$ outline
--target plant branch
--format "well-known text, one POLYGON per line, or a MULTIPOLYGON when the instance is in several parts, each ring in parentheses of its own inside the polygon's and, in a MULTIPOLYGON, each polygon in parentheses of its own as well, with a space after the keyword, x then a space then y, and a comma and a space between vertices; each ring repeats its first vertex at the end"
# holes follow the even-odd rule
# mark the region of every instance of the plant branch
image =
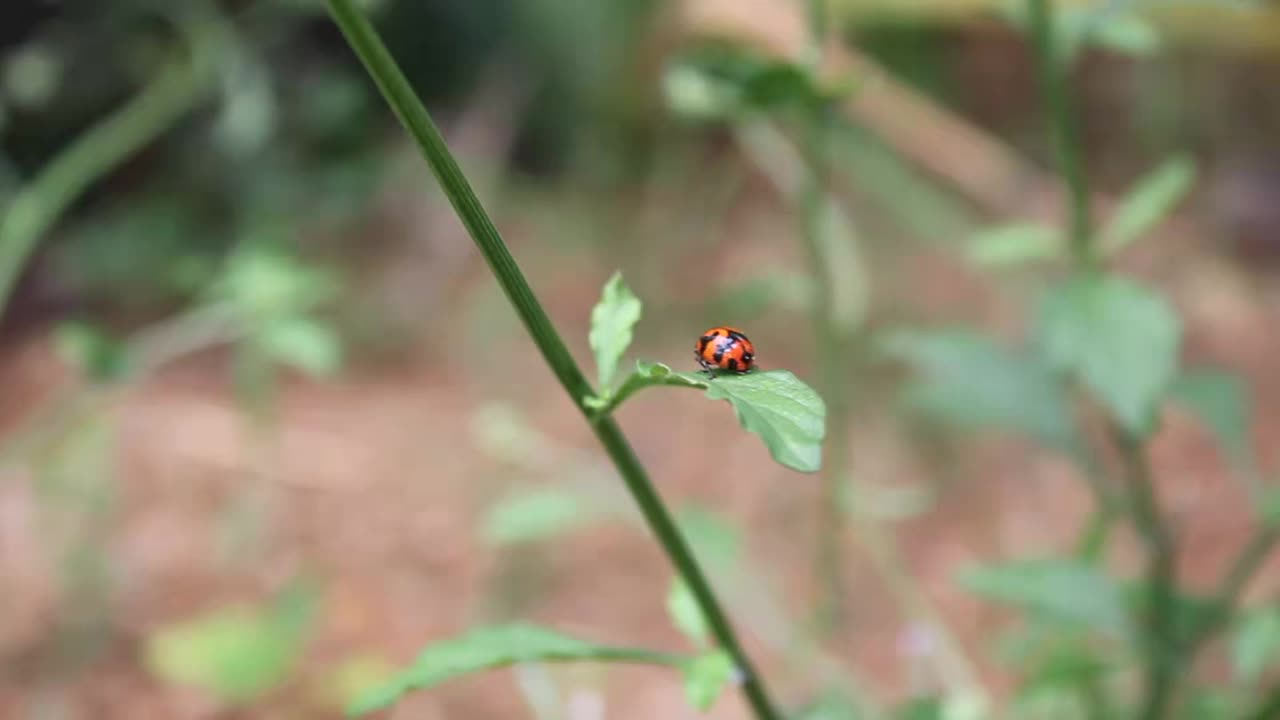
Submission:
POLYGON ((1228 624, 1235 614, 1244 590, 1280 540, 1280 527, 1264 525, 1258 528, 1224 575, 1217 591, 1211 600, 1212 611, 1200 625, 1193 629, 1184 652, 1188 656, 1192 655, 1228 624))
POLYGON ((1072 113, 1071 98, 1066 86, 1066 68, 1059 52, 1051 0, 1027 0, 1039 85, 1048 114, 1050 137, 1060 171, 1070 196, 1070 233, 1071 245, 1077 266, 1090 270, 1096 263, 1092 234, 1090 201, 1077 134, 1072 113))
POLYGON ((1172 535, 1159 509, 1148 459, 1141 441, 1117 430, 1114 435, 1125 466, 1123 477, 1128 489, 1132 518, 1147 550, 1148 560, 1144 634, 1146 661, 1146 686, 1141 717, 1145 720, 1159 720, 1166 717, 1174 688, 1174 681, 1180 662, 1176 611, 1176 546, 1172 535))
POLYGON ((1275 684, 1268 692, 1258 704, 1255 709, 1245 716, 1244 720, 1272 720, 1280 715, 1280 684, 1275 684))
POLYGON ((210 40, 204 36, 210 34, 203 28, 193 28, 190 37, 190 58, 165 69, 129 102, 79 136, 48 163, 33 180, 18 191, 0 219, 0 320, 19 275, 41 238, 80 195, 91 185, 174 125, 200 98, 211 77, 210 40))
MULTIPOLYGON (((801 235, 807 248, 815 288, 812 306, 812 331, 817 345, 822 392, 828 407, 826 460, 817 510, 817 535, 814 562, 814 573, 817 586, 814 620, 819 632, 826 633, 840 626, 845 586, 840 548, 845 522, 840 502, 841 487, 847 474, 847 438, 850 420, 848 390, 843 371, 851 344, 853 327, 839 322, 835 293, 836 284, 850 279, 837 277, 840 268, 828 252, 830 243, 839 241, 830 236, 827 219, 829 173, 828 160, 832 109, 824 102, 808 105, 807 117, 803 118, 802 147, 805 173, 798 199, 801 212, 801 235)), ((809 70, 816 77, 822 72, 828 38, 829 20, 826 0, 809 0, 809 70)))
POLYGON ((333 17, 404 126, 415 139, 443 189, 538 348, 558 380, 590 424, 634 498, 650 528, 694 596, 718 644, 731 655, 742 677, 742 691, 759 720, 776 720, 781 717, 742 646, 704 574, 634 452, 612 417, 596 418, 586 401, 595 394, 545 313, 495 227, 447 147, 436 126, 368 20, 354 6, 352 0, 328 0, 333 17))

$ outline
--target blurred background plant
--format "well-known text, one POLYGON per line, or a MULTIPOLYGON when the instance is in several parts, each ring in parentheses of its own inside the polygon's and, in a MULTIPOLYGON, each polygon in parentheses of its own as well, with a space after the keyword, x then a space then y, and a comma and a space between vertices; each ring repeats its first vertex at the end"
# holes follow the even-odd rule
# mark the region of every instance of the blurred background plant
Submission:
MULTIPOLYGON (((641 395, 618 414, 779 696, 796 717, 1280 718, 1276 463, 1280 177, 1279 7, 1260 0, 1008 2, 801 0, 439 1, 362 1, 449 141, 576 356, 588 357, 587 318, 605 280, 620 268, 646 305, 635 351, 684 371, 698 331, 725 322, 749 331, 765 369, 790 368, 822 391, 830 411, 822 479, 776 467, 724 408, 678 393, 641 395)), ((7 1, 0 10, 0 583, 0 717, 332 716, 429 645, 481 623, 529 619, 611 643, 670 649, 699 643, 665 566, 454 219, 452 212, 319 1, 7 1)), ((396 712, 423 717, 695 717, 680 683, 646 668, 526 665, 408 695, 396 712)), ((747 716, 728 693, 712 714, 747 716)))

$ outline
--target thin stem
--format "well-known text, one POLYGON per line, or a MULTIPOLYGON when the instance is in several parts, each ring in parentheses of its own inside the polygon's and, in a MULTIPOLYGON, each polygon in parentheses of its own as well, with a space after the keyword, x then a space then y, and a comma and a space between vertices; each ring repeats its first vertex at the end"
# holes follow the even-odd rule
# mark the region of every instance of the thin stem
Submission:
POLYGON ((1280 540, 1280 528, 1265 525, 1257 529, 1223 577, 1218 590, 1210 601, 1212 610, 1208 617, 1194 630, 1188 639, 1185 653, 1188 657, 1206 643, 1233 618, 1244 590, 1280 540))
POLYGON ((757 718, 768 720, 780 718, 760 676, 755 671, 706 578, 627 440, 612 417, 597 418, 585 402, 595 394, 545 313, 495 227, 447 147, 441 134, 368 20, 354 6, 351 0, 328 0, 333 17, 407 130, 414 137, 447 196, 549 366, 593 429, 639 507, 649 527, 691 591, 720 647, 730 654, 742 676, 742 689, 757 718))
POLYGON ((1257 707, 1246 716, 1244 720, 1272 720, 1277 717, 1280 717, 1280 683, 1271 688, 1266 696, 1258 703, 1257 707))
POLYGON ((1070 235, 1072 251, 1078 266, 1088 270, 1096 265, 1092 236, 1090 202, 1078 137, 1074 122, 1070 96, 1066 84, 1067 80, 1064 59, 1060 59, 1051 0, 1027 0, 1040 89, 1049 115, 1050 138, 1060 170, 1070 195, 1070 235))
MULTIPOLYGON (((824 103, 810 105, 804 123, 802 140, 804 173, 799 195, 801 234, 808 251, 811 275, 816 283, 812 308, 812 331, 819 350, 815 355, 819 360, 822 394, 828 406, 826 460, 819 499, 814 569, 816 585, 815 628, 824 635, 840 626, 846 584, 841 559, 841 541, 845 533, 845 516, 841 508, 841 487, 847 474, 847 438, 850 420, 849 404, 844 364, 852 344, 853 327, 840 322, 835 304, 835 284, 850 279, 837 277, 838 268, 829 251, 829 244, 837 241, 828 231, 829 144, 831 125, 830 108, 824 103)), ((822 72, 829 25, 827 0, 809 0, 809 70, 815 77, 822 72)))
POLYGON ((1147 656, 1145 699, 1140 717, 1146 720, 1159 720, 1167 715, 1179 662, 1176 609, 1176 548, 1173 537, 1160 512, 1154 490, 1148 459, 1140 441, 1117 431, 1117 443, 1125 465, 1123 476, 1129 491, 1132 517, 1147 549, 1148 561, 1144 643, 1147 656))
POLYGON ((198 100, 209 79, 209 62, 203 42, 193 37, 191 59, 164 70, 142 91, 125 105, 82 134, 63 150, 28 184, 16 194, 0 219, 0 319, 18 276, 41 238, 76 199, 91 185, 168 129, 198 100))

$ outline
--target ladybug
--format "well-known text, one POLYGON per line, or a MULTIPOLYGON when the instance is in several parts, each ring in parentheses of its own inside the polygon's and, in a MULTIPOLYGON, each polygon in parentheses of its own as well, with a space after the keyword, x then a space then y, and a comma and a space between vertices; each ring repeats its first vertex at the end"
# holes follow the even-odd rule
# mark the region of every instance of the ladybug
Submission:
POLYGON ((743 333, 735 328, 721 326, 706 330, 698 339, 695 355, 698 363, 710 373, 719 370, 742 374, 753 370, 755 353, 753 344, 743 333))

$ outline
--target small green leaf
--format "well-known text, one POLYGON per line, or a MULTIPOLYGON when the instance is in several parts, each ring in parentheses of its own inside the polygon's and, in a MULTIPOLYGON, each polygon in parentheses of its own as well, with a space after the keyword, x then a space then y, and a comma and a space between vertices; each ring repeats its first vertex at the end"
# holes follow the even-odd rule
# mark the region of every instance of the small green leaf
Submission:
POLYGON ((647 650, 600 645, 574 638, 540 626, 518 623, 481 628, 428 647, 409 668, 401 672, 389 683, 364 695, 349 708, 349 715, 362 715, 389 707, 410 691, 427 688, 462 675, 528 662, 561 662, 583 660, 648 663, 666 665, 678 664, 680 659, 647 650))
POLYGON ((1077 375, 1112 412, 1127 430, 1137 435, 1144 435, 1152 431, 1160 402, 1176 375, 1182 330, 1180 320, 1164 299, 1141 286, 1119 278, 1107 276, 1082 276, 1073 279, 1051 291, 1041 304, 1038 332, 1041 351, 1053 367, 1077 375))
POLYGON ((149 637, 147 643, 147 665, 152 672, 170 682, 200 688, 232 703, 247 703, 278 687, 292 671, 301 655, 313 613, 315 596, 308 591, 296 590, 285 594, 271 607, 254 607, 242 605, 231 606, 163 628, 149 637))
POLYGON ((1194 162, 1185 156, 1176 156, 1166 161, 1142 179, 1127 193, 1102 231, 1100 244, 1107 253, 1114 253, 1128 246, 1150 231, 1168 216, 1189 191, 1194 183, 1196 172, 1194 162))
POLYGON ((1280 488, 1272 487, 1266 490, 1263 495, 1260 511, 1260 515, 1264 524, 1268 527, 1275 528, 1280 528, 1280 488))
POLYGON ((728 400, 733 406, 740 422, 745 429, 760 436, 774 459, 782 465, 803 472, 817 472, 821 466, 822 441, 825 434, 825 404, 815 391, 789 371, 773 370, 740 375, 721 375, 707 383, 707 398, 728 400))
POLYGON ((855 698, 838 689, 831 689, 824 692, 816 699, 798 710, 794 715, 796 720, 859 720, 865 716, 855 698))
POLYGON ((679 511, 677 519, 681 533, 693 548, 700 561, 713 570, 727 570, 736 565, 741 555, 742 541, 742 532, 726 516, 712 511, 696 507, 685 507, 679 511))
POLYGON ((1280 661, 1280 608, 1269 606, 1249 612, 1240 620, 1232 639, 1232 659, 1236 676, 1245 682, 1254 682, 1270 667, 1280 661))
POLYGON ((615 273, 605 285, 600 300, 592 311, 589 341, 597 362, 600 392, 605 393, 612 385, 621 358, 632 342, 634 326, 641 317, 642 303, 625 284, 620 273, 615 273))
POLYGON ((684 685, 687 700, 692 707, 703 712, 710 710, 725 688, 735 679, 737 672, 732 657, 722 650, 717 650, 700 655, 684 666, 684 685))
POLYGON ((1022 265, 1034 262, 1061 259, 1065 253, 1062 233, 1056 228, 1030 223, 1018 223, 987 228, 977 233, 971 238, 968 248, 968 255, 971 262, 980 267, 1005 267, 1022 265))
POLYGON ((515 494, 502 500, 489 511, 483 523, 483 537, 492 546, 499 546, 544 540, 588 523, 597 516, 582 500, 578 495, 559 488, 541 488, 515 494))
POLYGON ((886 336, 879 345, 884 352, 909 364, 921 377, 906 389, 905 400, 911 406, 944 421, 965 427, 989 427, 1028 434, 1047 447, 1066 450, 1076 445, 1076 434, 1065 392, 1060 383, 1038 358, 1003 348, 986 338, 968 330, 951 329, 932 331, 897 331, 886 336))
POLYGON ((1125 592, 1116 582, 1093 565, 1065 560, 1023 561, 1022 562, 979 568, 963 573, 961 583, 971 591, 981 596, 1015 606, 1048 620, 1085 626, 1114 636, 1127 637, 1130 629, 1125 592))
POLYGON ((108 382, 122 378, 130 369, 128 348, 123 341, 112 337, 101 329, 85 323, 71 322, 58 326, 55 335, 55 347, 63 359, 80 367, 89 378, 99 382, 108 382))
POLYGON ((696 645, 703 646, 707 644, 710 633, 706 620, 692 593, 684 582, 678 577, 671 582, 666 602, 668 614, 676 628, 696 645))
POLYGON ((941 698, 934 696, 915 698, 894 709, 893 714, 894 720, 944 720, 944 704, 941 698))
POLYGON ((310 318, 293 316, 272 323, 262 330, 260 341, 274 361, 296 368, 315 377, 330 376, 340 368, 342 361, 341 343, 333 328, 310 318))
POLYGON ((1093 44, 1116 51, 1138 56, 1151 55, 1160 49, 1162 39, 1155 27, 1145 19, 1135 13, 1129 12, 1096 23, 1089 36, 1093 44))
POLYGON ((1248 421, 1250 413, 1249 397, 1240 378, 1226 373, 1203 370, 1186 372, 1177 378, 1170 390, 1171 399, 1185 406, 1193 412, 1216 437, 1233 462, 1239 465, 1248 465, 1252 463, 1249 447, 1248 421))

